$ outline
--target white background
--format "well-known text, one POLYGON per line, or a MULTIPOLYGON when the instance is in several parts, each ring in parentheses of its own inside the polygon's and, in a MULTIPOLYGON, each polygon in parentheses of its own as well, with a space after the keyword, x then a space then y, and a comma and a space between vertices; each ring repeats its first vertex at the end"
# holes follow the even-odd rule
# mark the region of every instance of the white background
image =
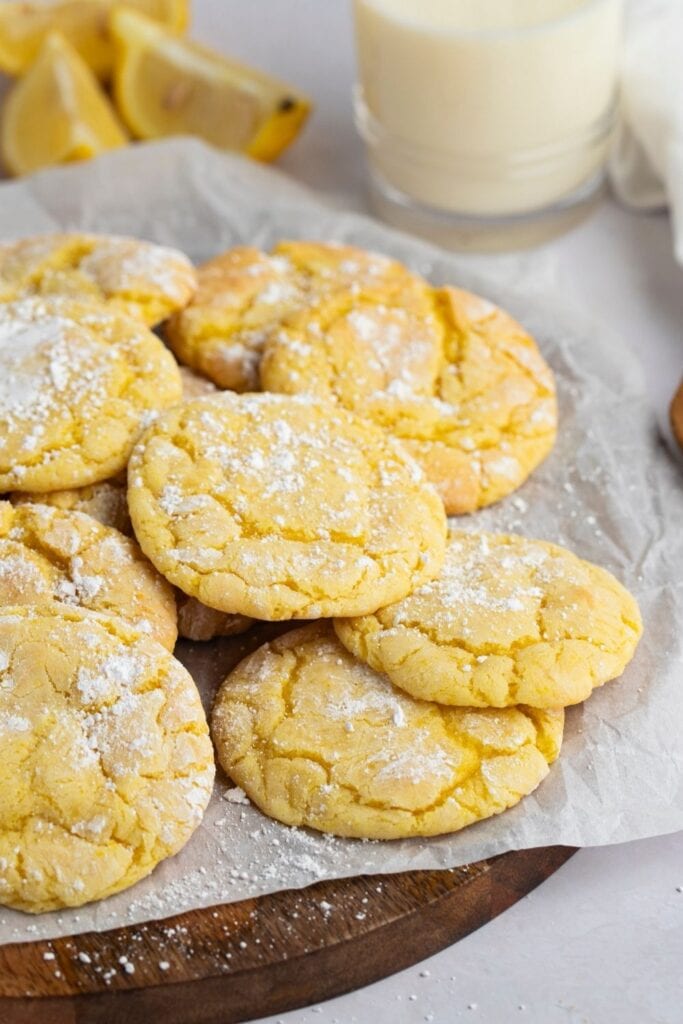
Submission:
MULTIPOLYGON (((461 1020, 479 1024, 650 1024, 683 1023, 683 834, 619 846, 582 851, 540 888, 490 924, 429 961, 365 989, 322 1005, 270 1019, 293 1024, 411 1024, 428 1020, 444 1024, 461 1020)), ((352 125, 350 95, 354 72, 350 0, 195 0, 194 36, 279 75, 311 93, 317 110, 301 139, 280 163, 284 170, 327 196, 334 204, 365 210, 363 151, 352 125)), ((613 329, 615 361, 626 345, 640 356, 654 406, 664 422, 669 399, 683 371, 683 269, 673 263, 667 217, 630 214, 607 200, 593 217, 576 231, 542 250, 545 260, 553 263, 557 284, 613 329)))

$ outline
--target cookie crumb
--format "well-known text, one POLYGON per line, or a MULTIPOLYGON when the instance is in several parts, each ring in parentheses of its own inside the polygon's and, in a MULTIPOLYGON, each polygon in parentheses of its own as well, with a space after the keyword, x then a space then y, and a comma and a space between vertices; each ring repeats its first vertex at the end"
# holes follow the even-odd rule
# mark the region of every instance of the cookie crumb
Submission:
POLYGON ((250 801, 245 792, 241 787, 237 786, 226 790, 223 794, 223 798, 229 802, 235 804, 250 805, 250 801))

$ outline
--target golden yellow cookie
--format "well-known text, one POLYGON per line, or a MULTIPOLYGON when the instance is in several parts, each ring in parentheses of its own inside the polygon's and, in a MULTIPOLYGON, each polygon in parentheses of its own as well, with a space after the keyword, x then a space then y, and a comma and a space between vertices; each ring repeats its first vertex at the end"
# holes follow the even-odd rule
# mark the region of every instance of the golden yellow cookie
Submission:
POLYGON ((399 598, 437 574, 443 559, 446 525, 442 504, 414 462, 379 429, 330 404, 309 397, 222 394, 196 399, 160 416, 141 438, 130 459, 128 502, 134 529, 141 547, 163 575, 189 595, 218 610, 267 620, 360 614, 399 598))
POLYGON ((593 689, 620 675, 633 655, 643 628, 637 602, 610 573, 555 545, 514 535, 480 534, 451 530, 441 575, 409 596, 366 617, 335 620, 336 635, 351 652, 413 696, 450 705, 502 708, 520 703, 542 708, 573 705, 587 698, 593 689))
POLYGON ((161 342, 143 324, 102 307, 69 300, 33 298, 0 306, 0 492, 14 490, 38 492, 76 488, 109 479, 126 466, 130 450, 143 425, 155 411, 176 403, 181 397, 180 375, 174 359, 161 342))
POLYGON ((16 492, 10 495, 11 502, 16 505, 28 504, 44 504, 67 511, 77 511, 91 516, 103 525, 111 527, 129 536, 132 532, 127 503, 127 480, 125 471, 111 479, 80 488, 47 492, 16 492))
POLYGON ((58 605, 39 608, 0 608, 0 903, 33 913, 76 906, 114 894, 149 874, 160 861, 178 852, 198 825, 211 795, 214 772, 213 754, 199 695, 187 671, 160 645, 116 619, 58 605))
POLYGON ((563 710, 543 711, 524 707, 480 710, 449 708, 411 698, 393 687, 389 680, 355 659, 341 646, 328 623, 314 623, 288 633, 260 648, 234 669, 218 691, 212 717, 212 733, 220 765, 265 813, 289 825, 306 826, 343 836, 378 839, 406 838, 452 832, 509 808, 537 787, 560 751, 564 717, 563 710))
POLYGON ((292 318, 287 326, 268 337, 261 366, 263 389, 290 394, 308 393, 333 400, 376 421, 403 442, 438 489, 449 514, 469 512, 494 502, 517 488, 549 452, 555 440, 557 414, 553 376, 530 336, 508 315, 477 296, 451 287, 433 293, 443 336, 443 352, 434 375, 425 350, 400 308, 349 309, 340 303, 319 304, 292 318), (417 379, 414 367, 425 367, 424 380, 417 379))
MULTIPOLYGON (((65 510, 71 510, 85 513, 106 526, 110 526, 127 535, 132 535, 133 531, 128 510, 127 495, 127 476, 125 471, 112 479, 81 488, 53 492, 31 493, 16 492, 9 497, 13 504, 45 504, 65 510)), ((180 636, 192 640, 208 640, 218 636, 231 636, 246 631, 254 621, 243 616, 231 615, 208 608, 195 599, 191 598, 177 591, 178 632, 180 636)), ((213 393, 217 390, 214 384, 185 367, 180 367, 183 397, 190 398, 213 393)))
POLYGON ((177 615, 173 590, 146 559, 135 542, 85 514, 37 504, 23 504, 14 508, 9 502, 0 502, 0 605, 32 605, 55 601, 119 617, 172 651, 177 637, 177 615))
POLYGON ((133 238, 91 234, 66 233, 33 236, 0 246, 0 303, 37 295, 45 297, 57 296, 106 304, 112 311, 132 316, 152 327, 187 304, 196 288, 195 270, 187 257, 178 251, 133 238))
POLYGON ((194 598, 177 591, 178 630, 180 637, 194 641, 207 641, 216 637, 238 635, 246 631, 254 624, 254 620, 245 616, 225 613, 208 607, 194 598))
POLYGON ((384 304, 403 311, 387 318, 389 330, 405 336, 412 331, 415 355, 419 348, 424 365, 417 368, 420 378, 428 377, 431 368, 433 385, 441 339, 440 328, 434 317, 432 300, 427 284, 396 261, 352 247, 318 242, 280 242, 271 256, 251 247, 238 247, 219 256, 198 268, 198 288, 192 303, 166 325, 166 336, 177 357, 224 387, 239 391, 258 390, 261 350, 269 334, 287 321, 294 313, 322 300, 338 297, 345 307, 361 309, 384 304))
MULTIPOLYGON (((15 492, 9 496, 13 504, 32 503, 48 504, 65 510, 73 510, 88 514, 106 526, 112 527, 127 535, 132 534, 127 502, 127 476, 124 470, 114 478, 81 488, 33 493, 15 492)), ((216 392, 216 387, 211 382, 185 367, 179 367, 183 399, 216 392)))
MULTIPOLYGON (((215 637, 236 635, 246 631, 254 621, 244 616, 226 614, 207 607, 196 599, 177 591, 178 621, 179 636, 194 641, 206 641, 215 637)), ((186 367, 181 365, 180 370, 183 387, 183 398, 187 399, 215 393, 217 389, 215 384, 186 367)))

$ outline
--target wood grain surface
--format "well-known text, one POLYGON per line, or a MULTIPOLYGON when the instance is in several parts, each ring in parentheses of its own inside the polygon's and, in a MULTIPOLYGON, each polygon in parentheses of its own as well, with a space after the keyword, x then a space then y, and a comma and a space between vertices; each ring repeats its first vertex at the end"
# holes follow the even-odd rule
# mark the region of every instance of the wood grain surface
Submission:
POLYGON ((232 1024, 314 1003, 368 984, 422 960, 488 922, 541 883, 575 852, 561 846, 509 853, 457 869, 344 879, 192 912, 141 925, 59 939, 0 947, 0 1023, 5 1024, 212 1024, 232 1024))

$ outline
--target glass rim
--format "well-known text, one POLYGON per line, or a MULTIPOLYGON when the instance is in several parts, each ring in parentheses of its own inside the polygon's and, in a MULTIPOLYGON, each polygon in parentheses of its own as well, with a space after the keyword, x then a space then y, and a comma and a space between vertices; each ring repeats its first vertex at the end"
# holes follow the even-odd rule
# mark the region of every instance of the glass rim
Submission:
MULTIPOLYGON (((623 9, 623 0, 585 0, 580 6, 570 12, 552 17, 537 23, 518 27, 477 29, 439 28, 437 32, 444 37, 466 40, 489 40, 522 37, 526 35, 554 31, 589 14, 593 9, 612 4, 623 9)), ((423 31, 430 31, 430 26, 416 17, 396 15, 395 20, 404 25, 423 31)), ((364 5, 381 12, 392 14, 382 0, 355 0, 356 7, 364 5)))

